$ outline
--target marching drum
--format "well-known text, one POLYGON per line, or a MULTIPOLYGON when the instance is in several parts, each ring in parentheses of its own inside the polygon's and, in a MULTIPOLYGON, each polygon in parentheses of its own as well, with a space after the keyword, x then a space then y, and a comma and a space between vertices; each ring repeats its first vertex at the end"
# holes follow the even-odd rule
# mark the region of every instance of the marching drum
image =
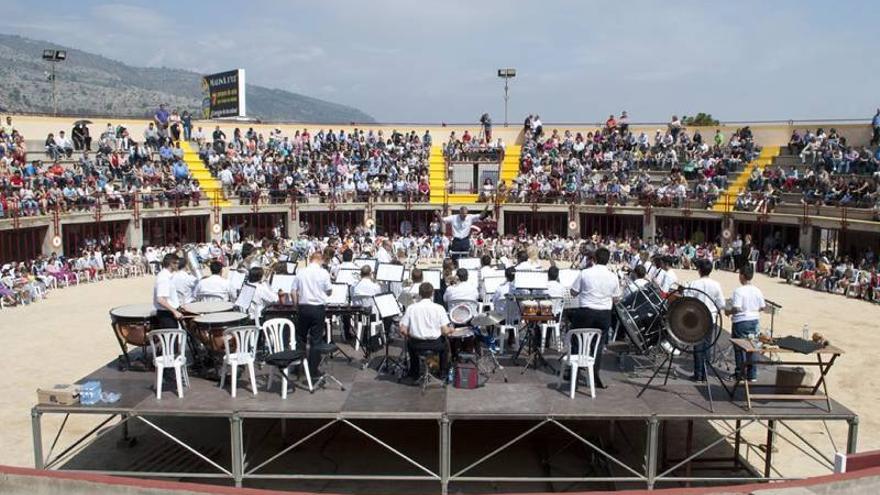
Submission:
POLYGON ((198 340, 202 343, 209 352, 223 354, 225 350, 223 342, 223 331, 228 328, 238 326, 244 322, 248 317, 245 313, 230 311, 204 314, 198 316, 193 319, 193 332, 198 340))
POLYGON ((126 366, 130 368, 131 364, 127 345, 136 346, 145 350, 148 345, 147 333, 153 329, 154 325, 155 310, 153 304, 134 304, 116 307, 110 310, 111 324, 118 341, 124 357, 126 366))

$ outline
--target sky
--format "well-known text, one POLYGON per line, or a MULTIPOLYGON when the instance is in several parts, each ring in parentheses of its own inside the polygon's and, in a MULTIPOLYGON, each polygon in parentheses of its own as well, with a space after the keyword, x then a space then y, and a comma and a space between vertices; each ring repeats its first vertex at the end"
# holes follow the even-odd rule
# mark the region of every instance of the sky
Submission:
POLYGON ((46 40, 100 54, 132 65, 174 67, 206 73, 244 67, 248 83, 288 90, 362 109, 381 122, 457 123, 474 122, 487 111, 496 123, 504 122, 503 82, 495 74, 499 67, 516 67, 518 76, 510 82, 509 121, 521 122, 528 113, 539 113, 544 122, 603 122, 609 114, 627 110, 633 122, 665 122, 671 117, 706 112, 723 121, 841 118, 869 118, 880 105, 880 39, 876 27, 880 21, 880 2, 873 0, 846 1, 782 0, 693 1, 433 0, 211 1, 191 0, 136 2, 85 0, 43 0, 38 6, 19 1, 0 0, 0 32, 46 40))

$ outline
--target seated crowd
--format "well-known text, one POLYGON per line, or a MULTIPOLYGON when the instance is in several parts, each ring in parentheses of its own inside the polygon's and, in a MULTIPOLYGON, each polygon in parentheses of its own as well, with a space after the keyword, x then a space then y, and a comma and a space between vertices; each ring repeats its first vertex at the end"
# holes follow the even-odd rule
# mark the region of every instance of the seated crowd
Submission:
POLYGON ((834 206, 858 208, 880 208, 880 195, 877 188, 880 183, 880 148, 872 149, 866 146, 860 149, 847 144, 846 138, 839 135, 836 129, 830 129, 827 133, 821 127, 814 132, 794 130, 786 150, 790 156, 799 157, 800 166, 790 165, 786 168, 778 163, 752 172, 746 187, 738 196, 735 208, 740 211, 771 212, 777 205, 785 203, 785 193, 797 193, 801 195, 800 204, 834 206))
POLYGON ((287 137, 277 128, 265 136, 251 128, 243 133, 236 127, 230 140, 218 125, 213 132, 211 142, 200 140, 199 156, 220 181, 227 198, 237 197, 243 204, 258 201, 280 203, 292 198, 303 201, 315 198, 321 201, 365 201, 369 198, 396 201, 427 201, 429 196, 428 159, 432 138, 427 130, 421 138, 414 130, 404 134, 395 130, 387 137, 383 131, 355 129, 351 132, 322 130, 312 135, 306 128, 287 137))
POLYGON ((728 139, 717 129, 712 139, 705 139, 698 128, 690 135, 675 115, 665 130, 658 129, 652 138, 643 132, 636 134, 629 129, 628 117, 624 111, 619 119, 610 116, 603 128, 586 134, 552 131, 545 136, 539 118, 527 119, 520 163, 520 174, 509 187, 499 183, 498 191, 512 201, 572 202, 610 204, 655 204, 680 207, 686 200, 697 200, 709 206, 726 186, 728 172, 737 171, 759 154, 759 150, 748 127, 739 130, 728 139), (649 170, 669 174, 658 184, 651 183, 649 170))
POLYGON ((504 159, 505 145, 500 137, 493 141, 490 134, 485 133, 477 138, 473 137, 467 129, 460 137, 456 135, 455 130, 451 132, 447 142, 444 145, 444 156, 452 162, 459 162, 500 161, 504 159))

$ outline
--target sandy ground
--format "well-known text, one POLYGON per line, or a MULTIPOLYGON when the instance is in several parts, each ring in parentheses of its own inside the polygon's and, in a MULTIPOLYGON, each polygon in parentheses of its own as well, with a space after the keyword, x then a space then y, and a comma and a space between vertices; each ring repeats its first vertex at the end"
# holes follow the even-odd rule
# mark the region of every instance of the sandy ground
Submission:
MULTIPOLYGON (((36 400, 35 388, 74 381, 112 360, 120 353, 109 323, 108 309, 118 305, 149 302, 152 284, 151 277, 115 280, 52 291, 47 300, 27 307, 0 310, 0 330, 3 336, 0 359, 5 365, 5 380, 0 381, 0 436, 3 447, 0 451, 0 465, 33 466, 30 410, 36 400)), ((802 290, 759 275, 756 281, 766 297, 783 305, 783 311, 776 319, 776 335, 800 334, 803 323, 809 323, 811 331, 821 331, 836 345, 847 351, 828 376, 832 396, 858 413, 861 421, 859 451, 880 448, 880 413, 875 408, 880 402, 879 378, 873 373, 874 361, 880 340, 876 322, 880 320, 880 306, 839 296, 802 290)), ((843 422, 829 423, 831 438, 821 422, 804 423, 797 429, 827 452, 831 452, 833 441, 839 451, 845 450, 846 428, 843 422)), ((825 473, 800 456, 786 455, 795 451, 783 442, 779 442, 782 455, 778 455, 773 465, 786 475, 804 475, 825 473)), ((44 441, 49 443, 61 419, 50 415, 44 419, 44 441)), ((738 283, 733 273, 719 273, 714 277, 721 282, 727 296, 738 283)), ((77 418, 69 423, 70 432, 85 432, 95 422, 77 418)), ((755 444, 763 442, 764 433, 754 430, 745 435, 755 444)), ((679 278, 685 280, 695 278, 695 271, 679 271, 679 278)), ((764 324, 769 325, 769 317, 765 317, 764 324)))

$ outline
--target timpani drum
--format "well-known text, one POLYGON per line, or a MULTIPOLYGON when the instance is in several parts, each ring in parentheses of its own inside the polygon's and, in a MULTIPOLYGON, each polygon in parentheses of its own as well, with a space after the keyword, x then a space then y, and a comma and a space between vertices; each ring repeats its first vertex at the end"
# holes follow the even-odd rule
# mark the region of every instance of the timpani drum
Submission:
POLYGON ((182 305, 181 309, 185 312, 190 314, 199 315, 214 313, 230 312, 234 309, 234 304, 226 301, 198 301, 182 305))
POLYGON ((549 300, 543 300, 538 303, 539 310, 538 314, 544 316, 553 316, 554 312, 553 311, 553 301, 549 300))
MULTIPOLYGON (((128 354, 128 345, 135 346, 145 350, 148 343, 147 333, 152 330, 155 324, 155 307, 151 304, 131 304, 110 309, 111 324, 120 346, 125 363, 125 367, 131 367, 131 360, 128 354)), ((120 369, 123 369, 123 364, 120 360, 120 369)))
POLYGON ((193 318, 193 332, 198 340, 201 342, 210 353, 224 353, 223 334, 225 329, 240 325, 249 317, 244 313, 232 311, 221 312, 202 314, 193 318))
POLYGON ((538 315, 539 309, 539 305, 537 301, 533 300, 525 300, 521 302, 522 312, 522 316, 534 316, 538 315))

